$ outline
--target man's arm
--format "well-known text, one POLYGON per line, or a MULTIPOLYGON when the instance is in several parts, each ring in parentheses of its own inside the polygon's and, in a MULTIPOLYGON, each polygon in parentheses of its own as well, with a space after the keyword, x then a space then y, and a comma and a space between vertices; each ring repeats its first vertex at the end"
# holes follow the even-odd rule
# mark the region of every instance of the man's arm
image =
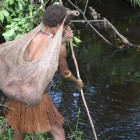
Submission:
POLYGON ((83 82, 80 80, 79 80, 73 76, 73 75, 69 69, 68 70, 66 58, 67 54, 66 48, 64 44, 62 44, 60 50, 59 63, 59 67, 58 68, 61 74, 64 78, 66 78, 71 81, 75 83, 77 87, 78 90, 80 91, 81 90, 83 86, 83 82))

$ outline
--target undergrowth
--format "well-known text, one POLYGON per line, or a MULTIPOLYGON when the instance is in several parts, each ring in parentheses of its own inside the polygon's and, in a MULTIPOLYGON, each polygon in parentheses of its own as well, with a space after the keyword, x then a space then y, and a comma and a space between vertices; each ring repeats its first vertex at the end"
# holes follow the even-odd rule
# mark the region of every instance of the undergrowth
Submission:
MULTIPOLYGON (((82 121, 80 118, 80 108, 77 114, 77 118, 76 123, 72 124, 65 124, 67 128, 68 126, 69 131, 66 138, 68 140, 83 140, 83 133, 81 129, 80 131, 79 125, 83 125, 82 124, 81 120, 82 121)), ((4 117, 0 117, 0 140, 12 140, 13 131, 8 125, 4 117)), ((33 134, 27 134, 25 140, 53 140, 52 136, 48 133, 35 134, 35 133, 33 134)))

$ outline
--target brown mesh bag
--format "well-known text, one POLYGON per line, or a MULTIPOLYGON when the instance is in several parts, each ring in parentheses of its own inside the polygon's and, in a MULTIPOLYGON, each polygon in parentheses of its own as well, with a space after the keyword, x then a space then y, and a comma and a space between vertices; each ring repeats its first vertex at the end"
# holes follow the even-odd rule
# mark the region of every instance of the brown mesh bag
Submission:
POLYGON ((19 39, 1 44, 0 47, 0 88, 4 93, 4 94, 10 98, 18 100, 27 103, 27 104, 32 105, 37 104, 42 99, 42 95, 46 87, 50 82, 54 75, 58 67, 58 62, 60 49, 62 33, 63 29, 63 25, 61 25, 57 32, 52 40, 52 41, 45 51, 44 50, 43 54, 34 60, 30 62, 26 60, 26 57, 27 47, 36 34, 42 29, 43 25, 41 24, 35 28, 30 32, 24 35, 19 39))

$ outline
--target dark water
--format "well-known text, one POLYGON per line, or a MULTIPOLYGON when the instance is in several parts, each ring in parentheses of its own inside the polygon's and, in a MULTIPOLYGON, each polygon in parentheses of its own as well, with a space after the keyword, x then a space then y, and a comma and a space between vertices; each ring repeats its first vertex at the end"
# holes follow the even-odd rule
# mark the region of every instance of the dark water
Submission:
MULTIPOLYGON (((84 90, 85 95, 88 106, 93 120, 98 137, 99 140, 139 140, 140 138, 140 87, 139 89, 140 84, 136 84, 131 82, 125 82, 124 84, 108 86, 104 87, 98 86, 85 87, 84 90)), ((70 127, 75 128, 76 123, 77 119, 80 118, 79 123, 79 130, 83 132, 84 137, 81 139, 86 140, 94 140, 91 127, 90 126, 89 122, 88 117, 86 114, 85 108, 83 104, 82 99, 79 93, 78 93, 68 86, 66 87, 71 89, 63 89, 63 92, 61 91, 52 92, 52 97, 55 101, 61 113, 65 116, 66 122, 65 126, 67 131, 67 125, 70 125, 70 127), (80 108, 80 114, 78 118, 78 116, 78 114, 80 108)))

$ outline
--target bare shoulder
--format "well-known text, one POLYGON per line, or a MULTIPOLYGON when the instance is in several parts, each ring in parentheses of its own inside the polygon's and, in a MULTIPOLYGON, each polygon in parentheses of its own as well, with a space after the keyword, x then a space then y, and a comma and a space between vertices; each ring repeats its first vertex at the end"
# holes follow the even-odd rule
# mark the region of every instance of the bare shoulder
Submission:
POLYGON ((35 45, 36 46, 40 41, 41 43, 41 37, 38 35, 36 35, 32 40, 30 43, 30 46, 34 46, 35 45))
POLYGON ((38 48, 39 44, 42 44, 40 43, 41 41, 41 37, 37 34, 32 40, 29 45, 29 49, 28 47, 29 53, 34 53, 37 48, 38 48))

